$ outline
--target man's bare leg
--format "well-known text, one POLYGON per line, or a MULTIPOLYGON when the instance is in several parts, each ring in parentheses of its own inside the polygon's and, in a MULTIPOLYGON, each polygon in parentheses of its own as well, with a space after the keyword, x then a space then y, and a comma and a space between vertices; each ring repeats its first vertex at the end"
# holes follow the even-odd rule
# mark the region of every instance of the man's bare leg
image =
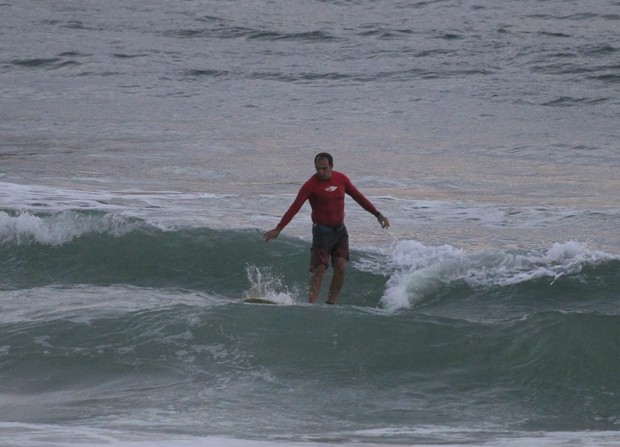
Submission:
POLYGON ((317 301, 318 295, 320 291, 323 278, 326 271, 326 265, 319 265, 313 270, 309 286, 309 299, 308 299, 310 303, 314 303, 317 301))
POLYGON ((342 287, 344 282, 345 275, 345 271, 347 262, 346 258, 342 257, 336 257, 333 262, 333 274, 328 293, 327 303, 331 304, 335 304, 339 296, 342 287))

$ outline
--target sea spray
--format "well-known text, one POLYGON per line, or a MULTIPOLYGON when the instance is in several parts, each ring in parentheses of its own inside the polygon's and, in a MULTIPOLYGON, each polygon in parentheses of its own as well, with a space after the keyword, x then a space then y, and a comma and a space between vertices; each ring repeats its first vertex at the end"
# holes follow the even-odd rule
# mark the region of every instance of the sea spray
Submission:
POLYGON ((274 276, 267 268, 260 268, 254 265, 248 265, 246 269, 247 276, 250 286, 243 294, 243 299, 254 298, 266 298, 279 304, 286 305, 295 304, 295 295, 290 292, 287 287, 283 285, 281 277, 274 276))

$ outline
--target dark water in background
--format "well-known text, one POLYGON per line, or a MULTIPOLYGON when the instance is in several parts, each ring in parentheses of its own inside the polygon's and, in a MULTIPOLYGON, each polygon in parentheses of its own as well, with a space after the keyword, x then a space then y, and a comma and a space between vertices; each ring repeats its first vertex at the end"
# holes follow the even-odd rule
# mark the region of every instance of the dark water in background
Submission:
POLYGON ((0 445, 274 445, 278 444, 531 445, 613 445, 619 441, 620 249, 619 163, 620 5, 617 1, 486 1, 352 2, 294 1, 0 2, 0 445), (333 152, 337 163, 390 219, 393 228, 386 232, 352 202, 346 205, 354 252, 339 307, 306 306, 309 212, 304 208, 278 241, 265 245, 259 235, 278 221, 304 180, 312 173, 311 158, 321 149, 333 152), (282 306, 246 306, 238 299, 253 286, 278 300, 282 306))

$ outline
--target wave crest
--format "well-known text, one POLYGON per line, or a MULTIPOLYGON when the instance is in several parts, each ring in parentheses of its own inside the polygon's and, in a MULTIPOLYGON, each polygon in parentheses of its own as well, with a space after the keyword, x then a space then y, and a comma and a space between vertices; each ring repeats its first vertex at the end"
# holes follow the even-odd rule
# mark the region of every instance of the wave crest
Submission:
POLYGON ((504 287, 527 282, 542 278, 549 278, 552 285, 560 277, 580 273, 585 266, 594 265, 607 261, 620 259, 620 257, 588 248, 585 244, 575 241, 555 243, 544 253, 513 253, 502 250, 492 249, 470 252, 447 245, 441 246, 426 246, 416 241, 408 240, 396 243, 387 257, 392 271, 380 303, 388 309, 393 310, 413 307, 425 299, 438 293, 441 288, 451 283, 458 282, 463 283, 472 288, 504 287))

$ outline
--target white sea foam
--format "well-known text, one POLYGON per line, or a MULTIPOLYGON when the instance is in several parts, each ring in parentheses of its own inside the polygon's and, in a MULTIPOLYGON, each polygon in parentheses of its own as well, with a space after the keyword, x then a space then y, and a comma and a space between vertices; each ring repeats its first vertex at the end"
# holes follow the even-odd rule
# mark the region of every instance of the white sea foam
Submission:
POLYGON ((103 214, 86 214, 67 211, 46 215, 39 215, 28 212, 22 212, 12 215, 0 210, 0 243, 15 242, 19 244, 24 243, 36 242, 49 245, 59 245, 69 242, 74 239, 89 233, 107 233, 118 236, 124 235, 134 229, 137 225, 121 215, 113 213, 103 214))
POLYGON ((619 257, 606 253, 588 248, 585 244, 574 241, 553 244, 546 252, 536 253, 512 253, 504 250, 490 249, 470 252, 447 245, 439 246, 428 246, 413 240, 396 242, 388 255, 390 276, 381 302, 385 307, 392 310, 410 307, 436 292, 444 285, 454 281, 461 281, 472 287, 507 286, 533 280, 539 278, 549 278, 551 283, 561 276, 579 273, 584 266, 619 257))

